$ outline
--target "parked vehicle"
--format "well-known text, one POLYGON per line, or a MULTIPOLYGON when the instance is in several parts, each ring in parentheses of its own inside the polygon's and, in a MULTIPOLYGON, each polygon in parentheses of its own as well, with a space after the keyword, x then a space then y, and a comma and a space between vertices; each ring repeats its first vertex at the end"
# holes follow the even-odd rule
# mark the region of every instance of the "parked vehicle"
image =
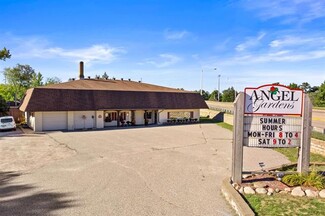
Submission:
POLYGON ((5 117, 0 117, 0 131, 3 130, 16 130, 16 124, 13 117, 11 116, 3 116, 5 117))

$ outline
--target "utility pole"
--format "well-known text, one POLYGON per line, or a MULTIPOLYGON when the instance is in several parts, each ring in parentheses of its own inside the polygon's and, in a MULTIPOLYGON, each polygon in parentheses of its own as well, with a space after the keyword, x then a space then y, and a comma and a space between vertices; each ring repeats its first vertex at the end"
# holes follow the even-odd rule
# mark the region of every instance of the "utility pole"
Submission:
POLYGON ((200 89, 200 93, 202 97, 203 85, 203 68, 201 71, 201 78, 200 89))
POLYGON ((220 79, 221 75, 219 73, 218 78, 218 103, 220 100, 220 79))

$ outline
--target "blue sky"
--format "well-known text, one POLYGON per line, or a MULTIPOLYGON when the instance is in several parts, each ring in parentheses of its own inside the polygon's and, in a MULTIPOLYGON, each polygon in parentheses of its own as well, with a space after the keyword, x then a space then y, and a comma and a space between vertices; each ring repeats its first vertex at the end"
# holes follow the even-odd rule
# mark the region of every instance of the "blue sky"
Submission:
MULTIPOLYGON (((221 90, 233 86, 240 91, 245 87, 255 87, 266 83, 279 82, 283 84, 308 82, 312 85, 320 85, 325 79, 325 0, 218 0, 213 1, 169 0, 117 0, 113 1, 107 0, 0 0, 1 11, 0 38, 0 47, 5 47, 11 50, 12 58, 4 62, 0 62, 0 69, 14 66, 18 63, 30 65, 46 77, 57 77, 64 81, 78 76, 78 62, 82 59, 85 63, 85 76, 102 75, 105 71, 111 77, 139 80, 149 83, 191 90, 200 89, 201 72, 203 69, 203 88, 210 91, 217 89, 218 75, 221 74, 221 90)), ((4 83, 4 78, 0 74, 0 82, 4 83)))

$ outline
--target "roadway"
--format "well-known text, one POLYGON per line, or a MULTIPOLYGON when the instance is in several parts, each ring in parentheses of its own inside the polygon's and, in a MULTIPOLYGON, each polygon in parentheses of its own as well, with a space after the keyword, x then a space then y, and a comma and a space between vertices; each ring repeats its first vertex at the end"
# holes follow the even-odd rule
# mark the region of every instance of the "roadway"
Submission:
MULTIPOLYGON (((313 109, 312 118, 312 126, 314 127, 321 128, 325 129, 325 110, 323 110, 313 109)), ((229 102, 220 102, 210 101, 206 101, 206 102, 210 109, 224 110, 228 112, 233 112, 233 103, 229 102)))

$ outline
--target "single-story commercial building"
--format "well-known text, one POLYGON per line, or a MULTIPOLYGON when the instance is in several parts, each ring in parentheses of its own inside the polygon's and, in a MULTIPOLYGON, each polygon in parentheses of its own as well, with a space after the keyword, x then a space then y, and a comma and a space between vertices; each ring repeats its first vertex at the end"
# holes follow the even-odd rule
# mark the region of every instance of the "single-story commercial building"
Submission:
POLYGON ((133 81, 129 80, 104 79, 94 78, 84 78, 83 62, 80 62, 80 69, 79 80, 72 80, 68 82, 28 89, 19 108, 24 112, 27 124, 35 131, 60 130, 71 130, 95 128, 101 128, 115 126, 161 124, 171 121, 191 121, 198 120, 200 115, 200 109, 206 109, 207 106, 200 94, 192 92, 133 81))

